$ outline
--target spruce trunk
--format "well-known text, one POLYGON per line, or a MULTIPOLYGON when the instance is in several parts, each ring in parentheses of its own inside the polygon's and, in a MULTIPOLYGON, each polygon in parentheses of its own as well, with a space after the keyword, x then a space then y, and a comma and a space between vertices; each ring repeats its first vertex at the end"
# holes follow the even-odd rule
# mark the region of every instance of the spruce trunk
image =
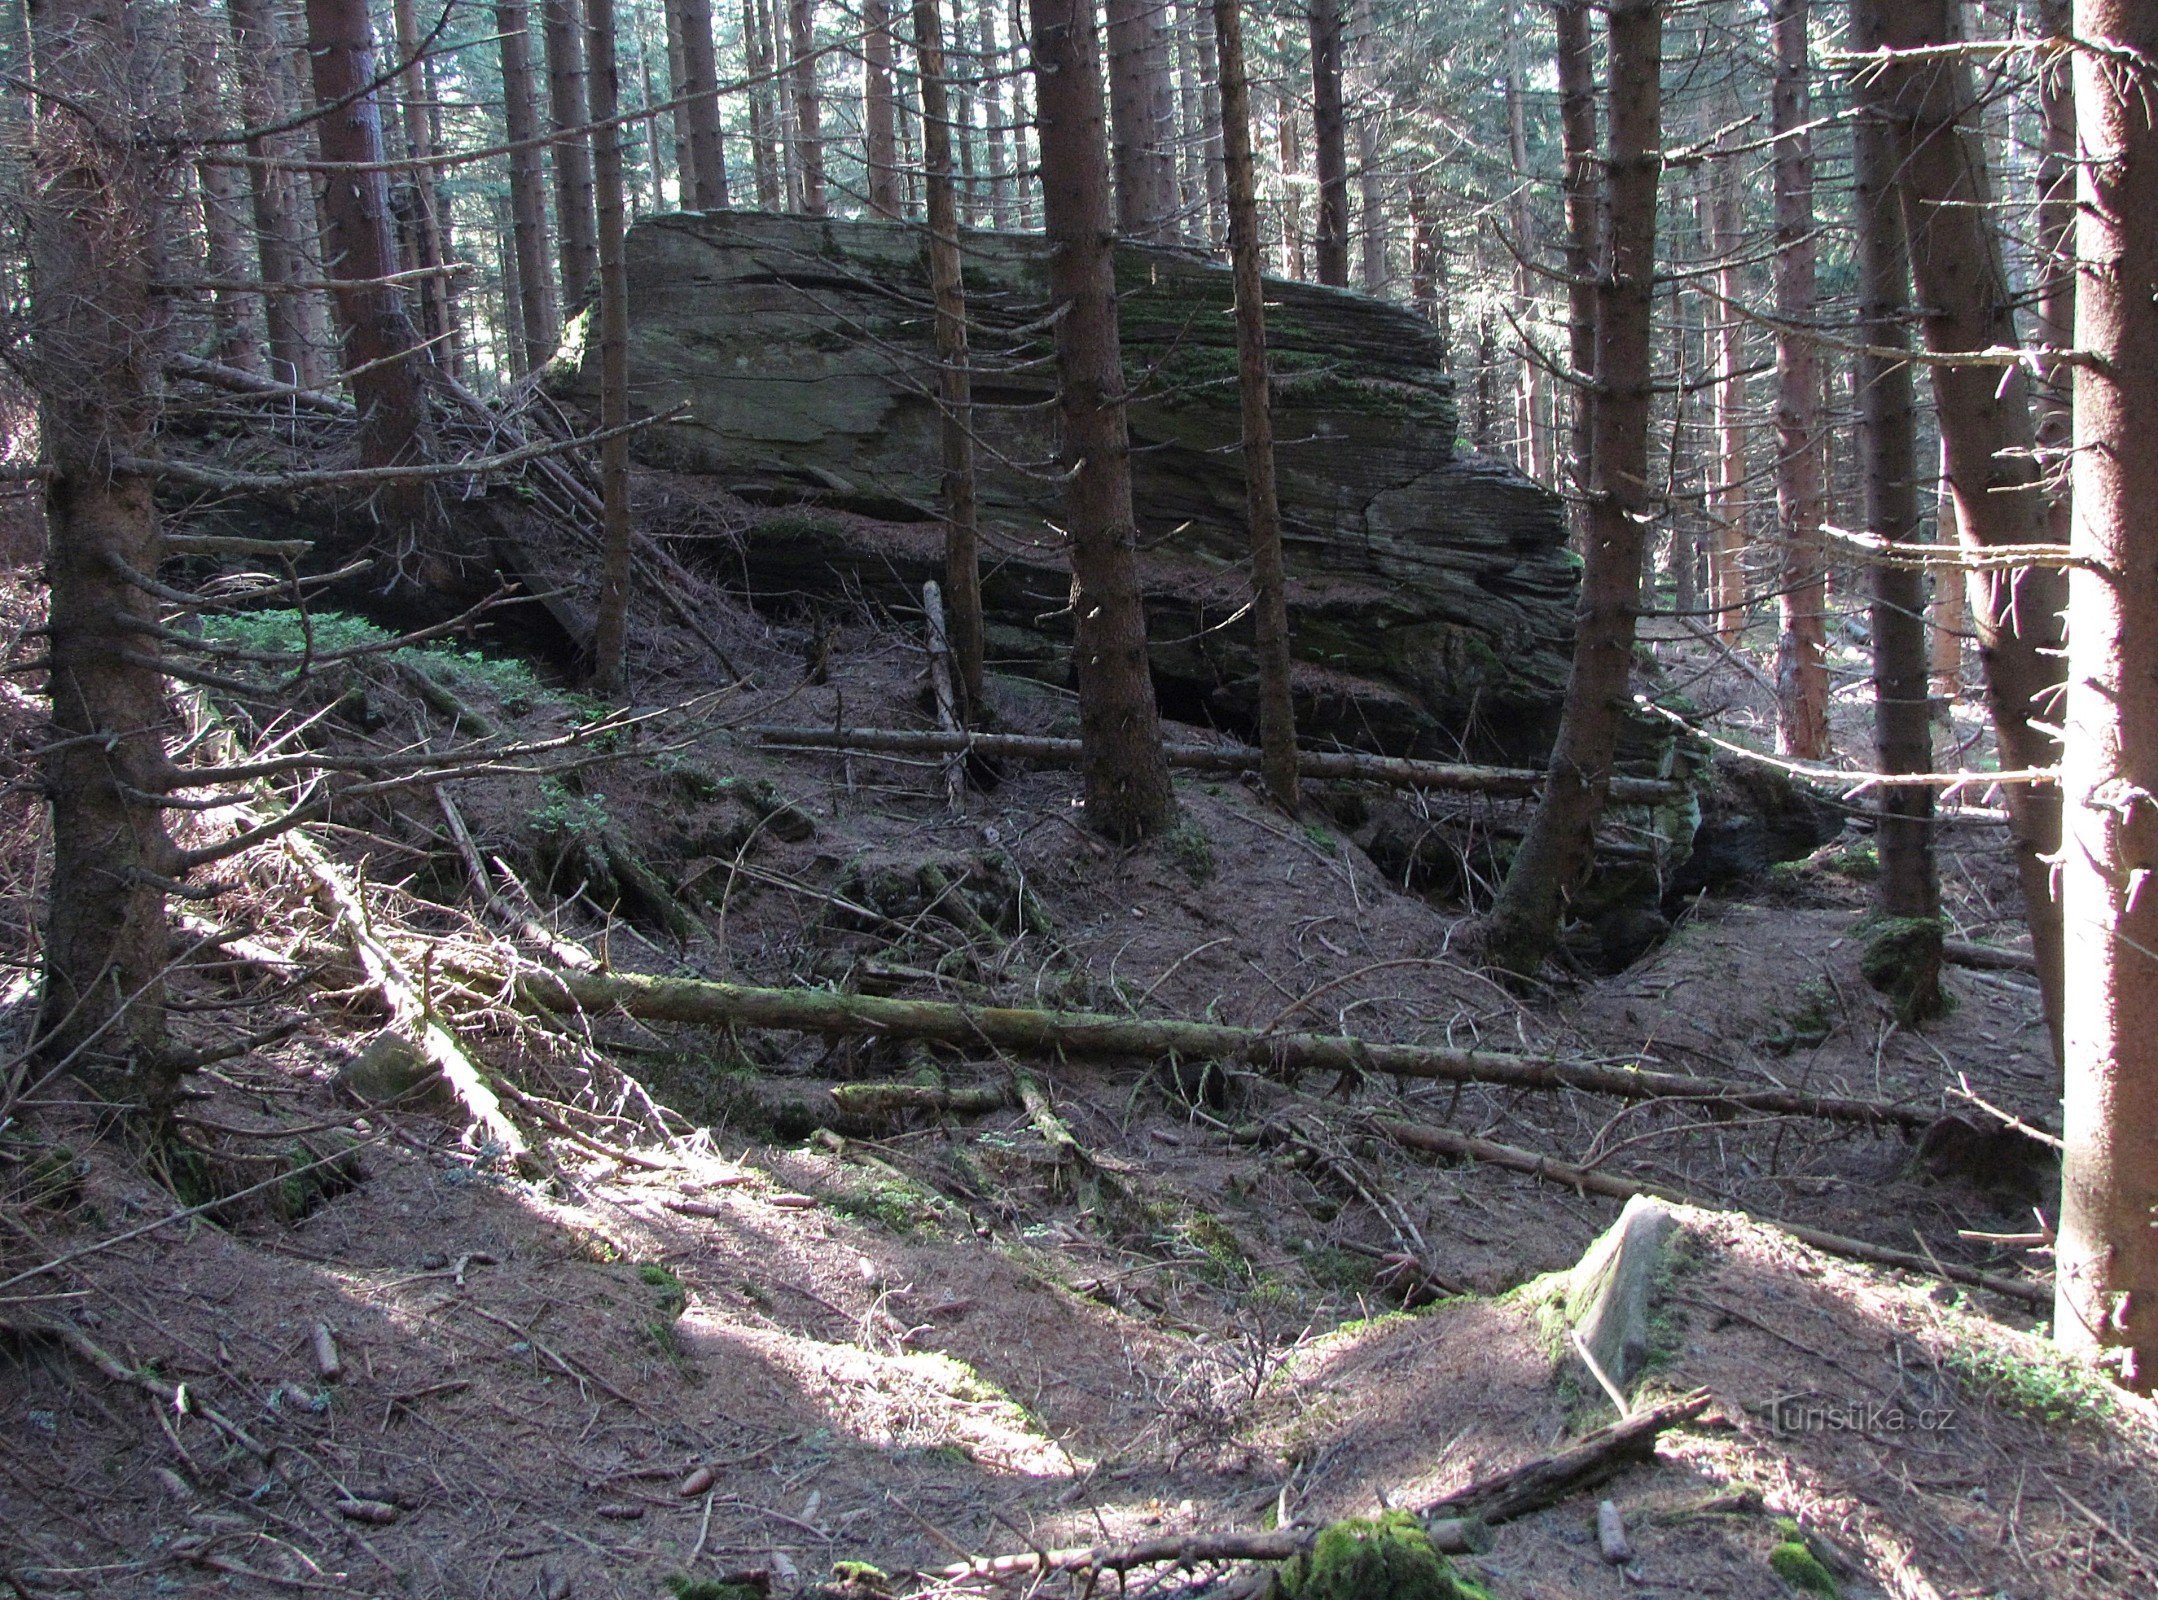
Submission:
POLYGON ((613 0, 584 0, 589 61, 588 94, 593 121, 602 124, 592 135, 598 261, 597 318, 601 428, 611 434, 599 444, 602 500, 602 561, 594 637, 593 686, 602 694, 621 694, 625 680, 626 609, 631 573, 628 436, 620 431, 628 421, 628 305, 624 242, 626 229, 621 126, 612 124, 620 104, 613 0))
POLYGON ((557 137, 549 145, 553 166, 563 314, 571 316, 589 306, 596 289, 598 254, 593 165, 589 133, 581 131, 590 120, 582 19, 578 0, 542 0, 551 123, 557 137))
POLYGON ((537 143, 540 129, 531 68, 530 8, 526 0, 503 0, 494 7, 505 99, 505 124, 512 150, 509 159, 510 209, 525 370, 538 372, 552 356, 560 328, 548 239, 543 148, 537 143))
MULTIPOLYGON (((1318 205, 1315 233, 1317 278, 1321 284, 1342 287, 1348 284, 1348 180, 1342 68, 1343 30, 1341 0, 1309 0, 1308 18, 1313 94, 1313 119, 1318 205)), ((1224 57, 1224 117, 1231 120, 1237 115, 1228 105, 1226 79, 1231 67, 1224 57)), ((1235 207, 1233 174, 1230 204, 1235 207)), ((1217 3, 1217 34, 1221 11, 1217 3)))

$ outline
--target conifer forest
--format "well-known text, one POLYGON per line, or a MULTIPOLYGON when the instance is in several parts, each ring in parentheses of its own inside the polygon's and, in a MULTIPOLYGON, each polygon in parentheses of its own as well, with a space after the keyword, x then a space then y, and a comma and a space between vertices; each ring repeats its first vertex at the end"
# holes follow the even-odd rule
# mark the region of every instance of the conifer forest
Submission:
POLYGON ((0 10, 0 1590, 20 1600, 336 1596, 461 1600, 2145 1600, 2158 1593, 2158 15, 2150 0, 994 0, 989 0, 12 0, 0 10))

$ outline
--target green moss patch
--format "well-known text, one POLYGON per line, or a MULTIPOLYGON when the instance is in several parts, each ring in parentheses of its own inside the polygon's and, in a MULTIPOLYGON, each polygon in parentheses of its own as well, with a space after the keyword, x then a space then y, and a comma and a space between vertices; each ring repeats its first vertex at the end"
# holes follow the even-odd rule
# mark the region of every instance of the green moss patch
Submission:
POLYGON ((1292 1558, 1278 1569, 1270 1593, 1274 1600, 1489 1600, 1485 1590, 1457 1574, 1448 1560, 1438 1552, 1420 1523, 1407 1512, 1394 1511, 1373 1519, 1344 1519, 1320 1531, 1310 1551, 1292 1558))

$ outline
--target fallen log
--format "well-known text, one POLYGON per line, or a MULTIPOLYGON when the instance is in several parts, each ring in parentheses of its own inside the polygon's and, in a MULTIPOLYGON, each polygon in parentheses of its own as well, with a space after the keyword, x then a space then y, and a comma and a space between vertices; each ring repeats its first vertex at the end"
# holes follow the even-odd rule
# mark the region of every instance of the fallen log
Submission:
POLYGON ((966 1116, 982 1115, 1019 1103, 1019 1092, 1013 1083, 954 1088, 926 1084, 866 1081, 837 1084, 830 1092, 838 1111, 862 1119, 890 1118, 916 1111, 939 1115, 966 1116))
MULTIPOLYGON (((1484 1547, 1482 1528, 1542 1510, 1607 1479, 1628 1465, 1651 1458, 1658 1435, 1701 1416, 1712 1401, 1707 1390, 1656 1406, 1590 1434, 1565 1449, 1474 1482, 1419 1509, 1434 1547, 1444 1554, 1470 1553, 1484 1547)), ((1127 1543, 1028 1551, 956 1563, 923 1575, 949 1582, 1009 1581, 1059 1573, 1123 1573, 1146 1565, 1182 1568, 1233 1561, 1283 1562, 1310 1550, 1324 1527, 1296 1524, 1278 1529, 1168 1535, 1127 1543)))
MULTIPOLYGON (((1082 741, 1038 736, 935 730, 901 730, 759 725, 744 730, 767 746, 932 756, 963 754, 1031 761, 1047 765, 1077 765, 1082 741)), ((1298 772, 1305 778, 1352 778, 1403 787, 1526 796, 1540 793, 1546 776, 1541 770, 1468 765, 1350 752, 1299 751, 1298 772)), ((1172 743, 1165 746, 1169 766, 1194 770, 1222 772, 1258 771, 1261 753, 1250 747, 1172 743)), ((1616 776, 1610 782, 1610 799, 1620 803, 1654 803, 1682 797, 1687 787, 1677 781, 1616 776)))
POLYGON ((1271 1031, 1208 1023, 951 1003, 804 989, 755 988, 715 981, 626 974, 556 973, 531 969, 518 974, 520 1003, 551 1011, 620 1011, 642 1020, 713 1026, 750 1026, 833 1036, 874 1034, 1006 1051, 1027 1056, 1236 1062, 1286 1079, 1305 1073, 1370 1074, 1549 1091, 1572 1089, 1635 1100, 1660 1099, 1874 1126, 1925 1128, 1938 1113, 1886 1102, 1810 1094, 1657 1071, 1452 1047, 1378 1042, 1347 1035, 1271 1031))
POLYGON ((2037 971, 2036 957, 2029 952, 1961 940, 1942 940, 1942 957, 1950 963, 1976 970, 2009 971, 2034 975, 2037 971))
POLYGON ((1672 1188, 1625 1179, 1590 1168, 1573 1165, 1540 1153, 1440 1127, 1381 1116, 1370 1119, 1372 1128, 1406 1148, 1462 1159, 1471 1159, 1536 1177, 1552 1184, 1624 1201, 1640 1194, 1701 1210, 1743 1217, 1786 1234, 1827 1254, 1966 1284, 2039 1306, 2053 1305, 2052 1286, 2003 1277, 1923 1255, 1704 1202, 1672 1188))

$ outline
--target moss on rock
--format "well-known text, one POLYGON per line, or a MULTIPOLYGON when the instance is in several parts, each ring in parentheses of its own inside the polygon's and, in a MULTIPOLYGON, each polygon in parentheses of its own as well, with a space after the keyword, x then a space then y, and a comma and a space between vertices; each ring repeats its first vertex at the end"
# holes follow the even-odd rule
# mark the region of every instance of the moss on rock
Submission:
POLYGON ((1310 1551, 1292 1558, 1278 1569, 1269 1593, 1273 1600, 1490 1600, 1484 1588, 1460 1576, 1434 1546, 1420 1523, 1407 1512, 1394 1511, 1373 1519, 1344 1519, 1320 1531, 1310 1551))
POLYGON ((1940 982, 1944 931, 1938 918, 1884 918, 1871 923, 1859 967, 1868 984, 1891 1001, 1899 1022, 1908 1027, 1943 1014, 1949 1006, 1940 982))

